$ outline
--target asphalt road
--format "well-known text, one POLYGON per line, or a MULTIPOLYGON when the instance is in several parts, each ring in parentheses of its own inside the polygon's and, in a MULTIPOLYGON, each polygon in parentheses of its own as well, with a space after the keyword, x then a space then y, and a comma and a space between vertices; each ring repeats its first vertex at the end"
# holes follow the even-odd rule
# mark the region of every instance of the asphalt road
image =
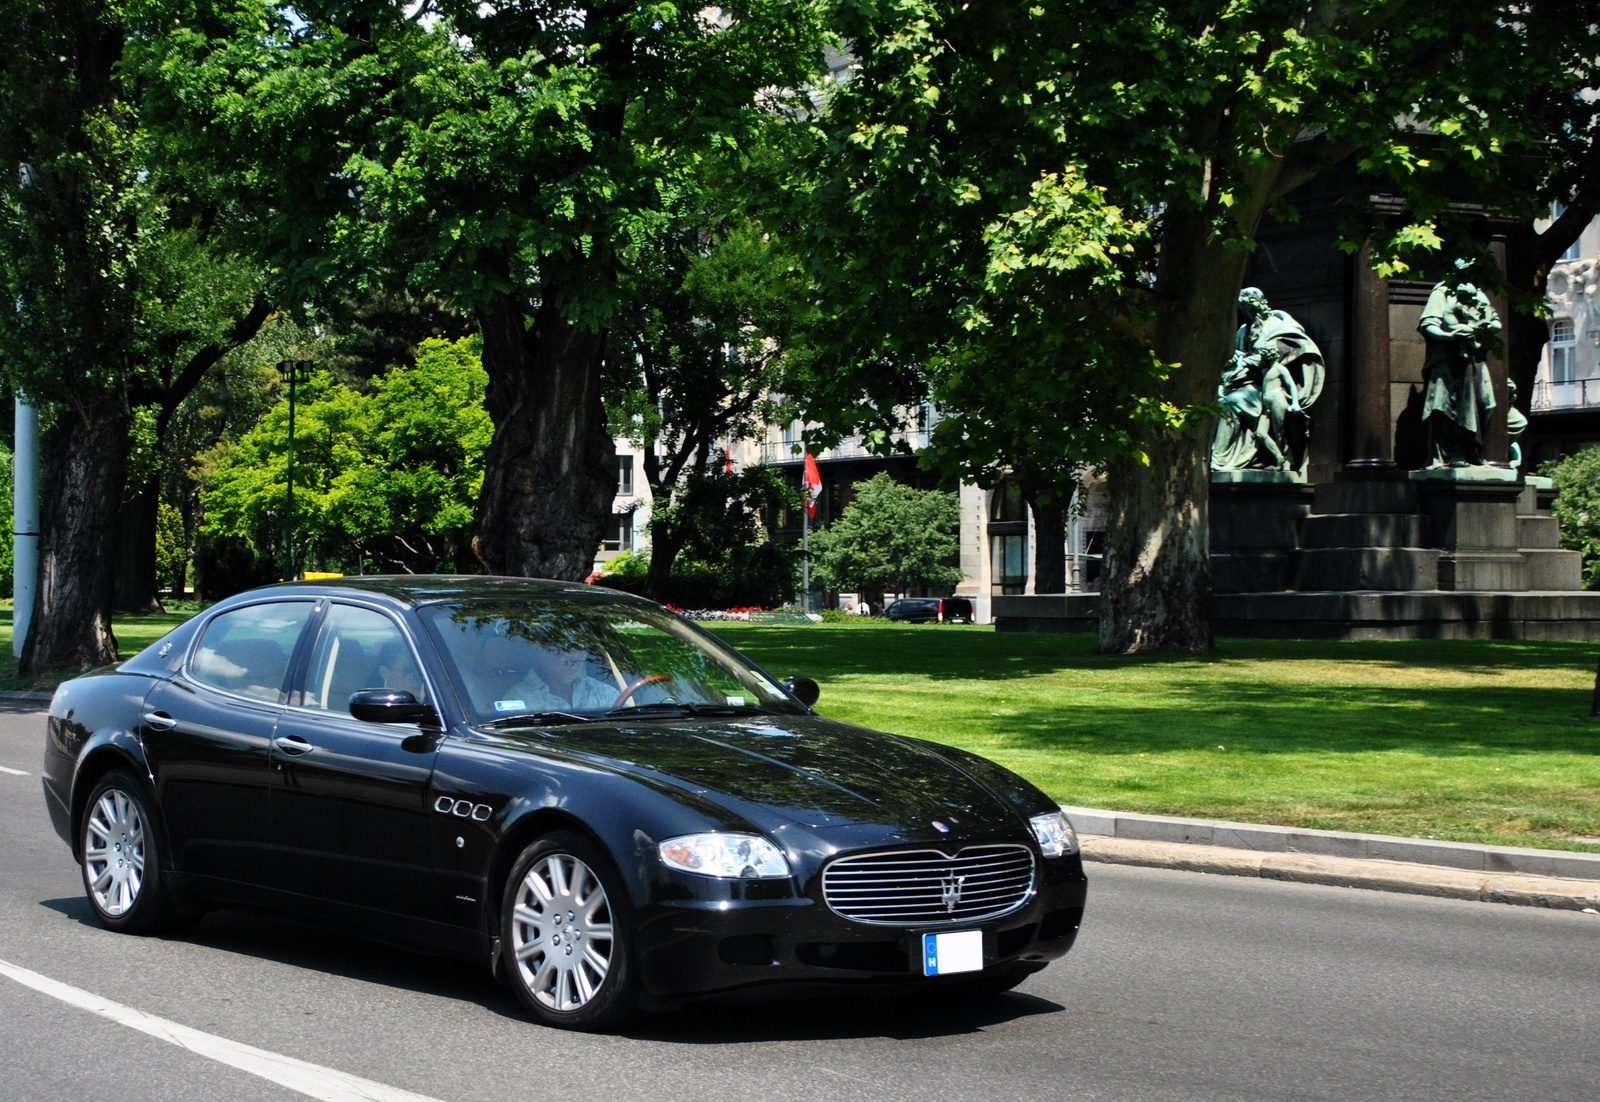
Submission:
MULTIPOLYGON (((39 788, 42 718, 0 713, 0 770, 0 800, 0 960, 183 1026, 446 1102, 588 1102, 601 1099, 726 1100, 1159 1099, 1592 1099, 1600 1076, 1600 916, 1112 866, 1091 866, 1089 912, 1076 950, 1012 994, 974 1005, 838 1000, 712 1009, 647 1019, 619 1036, 581 1036, 542 1029, 521 1018, 515 1000, 476 966, 412 955, 276 918, 214 914, 182 938, 119 937, 93 925, 70 854, 48 827, 39 788)), ((51 997, 0 974, 0 1099, 19 1102, 107 1097, 122 1102, 201 1100, 304 1100, 304 1095, 51 997)))

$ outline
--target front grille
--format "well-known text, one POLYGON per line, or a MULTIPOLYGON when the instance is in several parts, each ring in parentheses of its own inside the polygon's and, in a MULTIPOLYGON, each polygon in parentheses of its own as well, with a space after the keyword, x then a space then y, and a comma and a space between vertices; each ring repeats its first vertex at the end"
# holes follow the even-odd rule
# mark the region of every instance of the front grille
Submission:
POLYGON ((830 908, 847 919, 874 924, 917 925, 979 921, 1004 915, 1022 906, 1032 896, 1034 867, 1032 852, 1021 845, 970 846, 952 857, 935 850, 909 850, 840 858, 823 870, 823 895, 830 908))

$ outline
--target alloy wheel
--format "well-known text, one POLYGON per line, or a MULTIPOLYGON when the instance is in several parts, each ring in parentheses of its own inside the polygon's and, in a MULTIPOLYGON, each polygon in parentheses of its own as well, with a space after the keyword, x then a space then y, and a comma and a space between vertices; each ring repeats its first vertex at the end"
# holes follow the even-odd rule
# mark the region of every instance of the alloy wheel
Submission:
POLYGON ((517 890, 511 922, 513 960, 526 990, 544 1007, 561 1013, 579 1010, 596 997, 611 970, 614 941, 611 909, 605 890, 592 869, 574 855, 557 852, 545 856, 528 869, 517 890))
POLYGON ((146 838, 145 825, 137 803, 120 789, 110 788, 101 793, 87 821, 84 861, 87 874, 85 878, 98 908, 107 916, 119 917, 127 913, 137 902, 144 881, 146 857, 146 838))

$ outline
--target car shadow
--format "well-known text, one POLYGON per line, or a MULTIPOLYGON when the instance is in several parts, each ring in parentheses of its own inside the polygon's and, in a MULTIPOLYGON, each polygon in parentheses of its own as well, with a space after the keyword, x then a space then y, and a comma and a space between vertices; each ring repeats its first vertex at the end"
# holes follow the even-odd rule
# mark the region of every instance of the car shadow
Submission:
MULTIPOLYGON (((698 1003, 688 1012, 643 1013, 619 1034, 626 1038, 660 1043, 694 1045, 880 1037, 913 1039, 970 1034, 1027 1017, 1064 1011, 1064 1007, 1049 1000, 1016 991, 988 998, 870 993, 796 999, 771 996, 755 1001, 698 1003)), ((220 951, 436 997, 457 1000, 535 1027, 510 990, 498 984, 481 964, 414 952, 352 933, 267 913, 224 910, 208 913, 190 930, 158 937, 205 946, 220 951)), ((40 905, 94 929, 101 930, 84 896, 41 900, 40 905)))
MULTIPOLYGON (((506 1017, 523 1018, 513 993, 497 984, 484 966, 455 958, 433 956, 393 946, 346 931, 263 912, 220 910, 207 913, 195 926, 181 932, 154 936, 161 940, 190 943, 233 954, 418 993, 468 1002, 506 1017)), ((86 899, 80 896, 40 901, 41 905, 99 931, 99 926, 86 899)))
POLYGON ((876 1038, 914 1040, 972 1034, 1029 1017, 1064 1012, 1065 1007, 1050 1000, 1022 992, 1015 991, 987 997, 918 994, 894 995, 875 994, 785 999, 775 996, 757 1002, 699 1003, 689 1012, 643 1015, 621 1032, 624 1037, 669 1044, 710 1045, 876 1038))

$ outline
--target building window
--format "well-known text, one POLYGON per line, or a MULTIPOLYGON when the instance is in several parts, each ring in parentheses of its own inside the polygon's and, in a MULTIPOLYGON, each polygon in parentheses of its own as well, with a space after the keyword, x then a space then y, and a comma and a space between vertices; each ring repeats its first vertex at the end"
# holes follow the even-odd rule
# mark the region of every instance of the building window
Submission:
POLYGON ((633 482, 634 470, 634 455, 630 453, 616 455, 617 487, 617 495, 622 496, 633 496, 634 492, 633 482))
POLYGON ((633 545, 632 512, 612 515, 602 546, 604 552, 632 551, 633 545))
POLYGON ((1025 593, 1028 577, 1027 535, 1023 534, 991 535, 991 590, 994 595, 1019 595, 1025 593))
POLYGON ((1008 480, 996 487, 990 498, 988 532, 991 550, 991 591, 993 595, 1024 594, 1029 575, 1027 520, 1027 507, 1019 484, 1008 480))
MULTIPOLYGON (((1560 260, 1577 260, 1582 258, 1581 238, 1574 241, 1561 255, 1560 260)), ((1557 201, 1552 203, 1552 221, 1557 220, 1566 212, 1565 204, 1557 201)))
POLYGON ((1550 381, 1554 384, 1570 384, 1576 379, 1575 332, 1573 321, 1568 318, 1552 319, 1550 327, 1550 381))

